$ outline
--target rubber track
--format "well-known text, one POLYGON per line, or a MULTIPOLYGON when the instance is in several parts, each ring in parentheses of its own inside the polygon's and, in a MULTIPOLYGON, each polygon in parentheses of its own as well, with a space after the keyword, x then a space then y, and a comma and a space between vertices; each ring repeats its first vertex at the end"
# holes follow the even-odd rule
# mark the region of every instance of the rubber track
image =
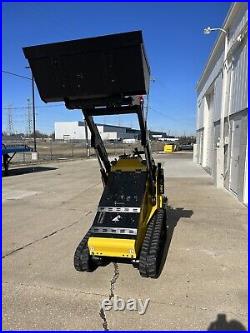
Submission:
POLYGON ((91 233, 89 230, 87 233, 81 241, 78 246, 75 252, 74 257, 74 266, 77 271, 91 271, 91 269, 89 263, 89 250, 87 244, 88 240, 91 235, 91 233))
POLYGON ((157 278, 159 271, 159 262, 161 259, 159 256, 161 251, 160 246, 162 246, 161 241, 161 235, 164 227, 166 231, 165 218, 165 213, 166 215, 165 209, 161 208, 156 211, 156 212, 148 224, 147 232, 146 233, 141 250, 139 262, 139 271, 141 276, 146 277, 157 278))

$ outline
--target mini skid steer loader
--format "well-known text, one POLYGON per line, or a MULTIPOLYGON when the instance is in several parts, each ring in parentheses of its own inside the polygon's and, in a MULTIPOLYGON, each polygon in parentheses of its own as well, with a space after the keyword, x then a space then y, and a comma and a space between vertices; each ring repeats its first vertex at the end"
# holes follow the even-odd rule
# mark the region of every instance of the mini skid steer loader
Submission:
POLYGON ((64 101, 67 109, 81 109, 91 134, 91 144, 95 149, 99 164, 104 188, 92 226, 83 238, 75 251, 74 260, 74 266, 77 271, 93 272, 98 266, 108 261, 121 262, 128 262, 139 268, 140 275, 146 277, 157 278, 160 273, 163 253, 167 234, 165 205, 167 200, 164 196, 164 171, 159 162, 156 166, 151 153, 146 120, 144 114, 143 96, 148 94, 150 72, 143 45, 142 31, 135 31, 126 33, 27 47, 23 50, 29 63, 42 100, 46 102, 53 102, 64 101), (93 118, 97 116, 125 114, 137 114, 140 130, 141 150, 136 149, 129 155, 124 154, 117 159, 110 161, 97 126, 93 118))

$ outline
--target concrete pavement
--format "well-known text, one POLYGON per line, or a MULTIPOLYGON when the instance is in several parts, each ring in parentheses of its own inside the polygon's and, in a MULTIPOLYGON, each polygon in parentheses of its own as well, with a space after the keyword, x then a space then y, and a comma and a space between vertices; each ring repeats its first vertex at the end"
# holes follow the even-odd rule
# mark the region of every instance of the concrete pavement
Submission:
MULTIPOLYGON (((110 283, 114 270, 112 264, 100 268, 93 273, 77 273, 73 267, 73 254, 78 243, 91 225, 102 189, 97 161, 93 159, 53 163, 39 166, 39 172, 17 174, 3 178, 3 329, 14 330, 102 330, 102 321, 99 315, 100 302, 110 294, 110 283)), ((225 314, 228 325, 242 325, 247 329, 247 209, 227 192, 215 188, 210 177, 199 167, 193 164, 191 153, 180 153, 169 155, 156 155, 155 158, 163 163, 166 175, 166 187, 170 205, 169 222, 172 237, 163 271, 159 279, 155 280, 141 278, 138 271, 130 265, 119 264, 119 277, 115 285, 115 294, 125 299, 132 298, 151 299, 145 315, 140 315, 135 311, 107 311, 108 326, 110 330, 134 329, 139 330, 207 330, 212 322, 216 321, 218 314, 225 314)))

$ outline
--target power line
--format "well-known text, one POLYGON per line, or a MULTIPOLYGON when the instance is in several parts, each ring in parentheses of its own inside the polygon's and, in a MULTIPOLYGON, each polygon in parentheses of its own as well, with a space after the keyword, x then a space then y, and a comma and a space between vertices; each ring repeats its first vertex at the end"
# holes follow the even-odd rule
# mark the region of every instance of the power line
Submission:
POLYGON ((14 76, 25 79, 31 80, 31 81, 33 80, 29 77, 28 77, 21 75, 11 72, 3 70, 2 69, 2 73, 8 74, 14 76))
POLYGON ((155 109, 156 108, 150 108, 153 112, 157 113, 162 116, 167 118, 172 121, 180 123, 178 122, 182 121, 187 122, 193 122, 191 123, 195 122, 190 118, 177 118, 173 117, 168 114, 166 114, 160 111, 155 109))
POLYGON ((180 120, 173 117, 168 114, 162 113, 164 112, 159 111, 154 108, 150 108, 152 111, 162 116, 163 117, 169 118, 167 119, 175 122, 180 122, 180 120))
MULTIPOLYGON (((36 108, 48 108, 61 107, 66 105, 63 104, 59 104, 55 105, 48 105, 36 106, 36 108)), ((22 109, 26 109, 29 107, 25 106, 20 106, 16 107, 11 108, 15 110, 22 109)), ((5 110, 3 109, 8 109, 8 107, 4 107, 1 109, 5 110)))

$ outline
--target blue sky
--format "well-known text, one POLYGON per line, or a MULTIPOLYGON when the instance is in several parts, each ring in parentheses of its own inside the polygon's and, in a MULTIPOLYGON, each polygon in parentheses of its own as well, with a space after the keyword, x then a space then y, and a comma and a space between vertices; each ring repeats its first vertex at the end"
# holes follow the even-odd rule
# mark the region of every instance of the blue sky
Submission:
MULTIPOLYGON (((221 27, 231 3, 227 2, 159 3, 89 3, 44 3, 37 3, 2 3, 3 31, 2 42, 3 52, 2 66, 4 70, 27 76, 31 75, 26 67, 27 62, 22 53, 22 47, 33 45, 135 30, 143 30, 144 42, 152 73, 155 82, 151 84, 150 101, 150 110, 148 118, 149 128, 156 130, 163 130, 168 133, 177 135, 194 133, 195 127, 196 96, 195 87, 217 36, 217 32, 207 36, 202 33, 204 26, 221 27)), ((26 125, 26 111, 27 99, 31 97, 31 85, 29 80, 13 77, 3 73, 2 77, 3 87, 3 129, 6 128, 7 111, 6 107, 12 106, 14 129, 25 131, 26 125)), ((54 104, 47 108, 36 93, 37 117, 37 129, 49 133, 53 132, 55 121, 71 121, 82 120, 81 111, 69 111, 63 106, 54 104)), ((101 122, 132 126, 136 126, 136 119, 129 116, 116 116, 97 119, 101 122)))

